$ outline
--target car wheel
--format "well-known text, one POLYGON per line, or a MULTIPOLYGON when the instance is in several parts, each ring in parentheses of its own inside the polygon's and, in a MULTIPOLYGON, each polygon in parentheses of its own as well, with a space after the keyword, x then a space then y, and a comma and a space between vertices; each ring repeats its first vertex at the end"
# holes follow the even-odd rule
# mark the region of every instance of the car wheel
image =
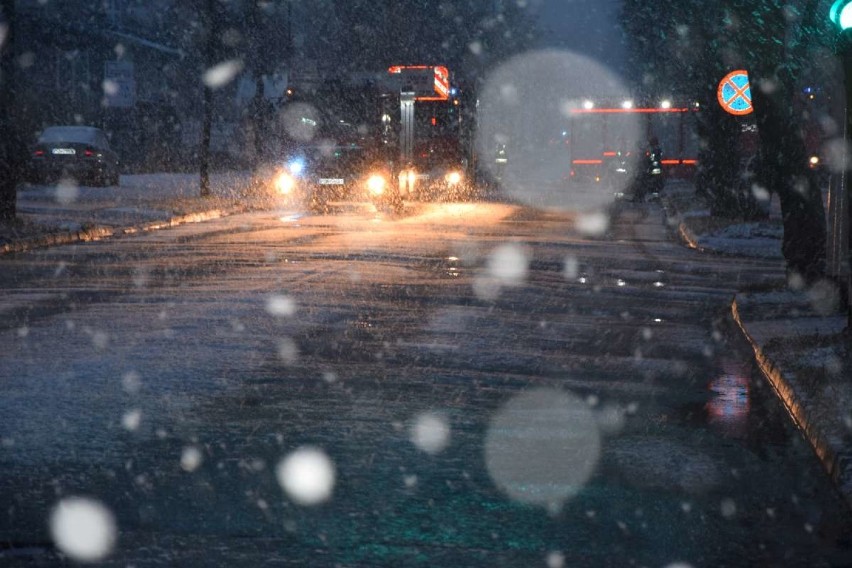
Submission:
POLYGON ((311 212, 320 214, 324 214, 328 212, 328 204, 327 200, 312 196, 309 201, 308 207, 311 212))
POLYGON ((392 197, 386 204, 384 208, 386 212, 396 215, 401 215, 404 211, 404 201, 401 196, 397 194, 392 197))

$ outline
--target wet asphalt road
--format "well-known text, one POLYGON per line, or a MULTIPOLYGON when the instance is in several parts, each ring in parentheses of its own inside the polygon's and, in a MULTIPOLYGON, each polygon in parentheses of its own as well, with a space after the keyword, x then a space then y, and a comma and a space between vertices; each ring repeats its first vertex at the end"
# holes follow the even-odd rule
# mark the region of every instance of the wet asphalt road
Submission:
POLYGON ((52 546, 46 519, 60 498, 81 495, 97 499, 114 514, 119 538, 104 564, 126 566, 799 566, 852 564, 850 516, 809 448, 756 370, 726 314, 734 290, 778 278, 780 264, 703 256, 675 244, 658 205, 622 205, 604 235, 578 233, 576 215, 496 203, 414 204, 396 219, 350 203, 328 217, 304 216, 286 211, 259 213, 102 242, 54 248, 0 258, 3 357, 0 361, 0 564, 54 565, 64 557, 52 546), (333 462, 336 475, 331 500, 316 506, 299 505, 281 487, 274 471, 284 456, 305 445, 321 449, 333 462), (423 422, 434 425, 432 443, 416 436, 423 422), (181 461, 188 447, 200 451, 192 467, 181 461))

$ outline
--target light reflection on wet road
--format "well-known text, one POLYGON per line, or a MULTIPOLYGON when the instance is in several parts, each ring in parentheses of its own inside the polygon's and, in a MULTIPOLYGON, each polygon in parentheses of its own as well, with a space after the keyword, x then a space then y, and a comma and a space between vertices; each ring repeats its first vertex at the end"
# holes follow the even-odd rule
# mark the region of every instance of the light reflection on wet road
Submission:
MULTIPOLYGON (((245 564, 490 566, 581 565, 841 565, 852 562, 847 541, 850 517, 803 440, 752 365, 725 314, 734 289, 779 275, 778 264, 703 257, 668 240, 662 212, 655 206, 626 206, 605 236, 584 237, 573 230, 573 216, 494 203, 421 205, 399 218, 382 217, 357 207, 321 218, 281 212, 246 215, 129 238, 1 258, 3 341, 11 347, 0 360, 2 428, 0 432, 0 541, 21 546, 48 542, 46 516, 61 495, 95 496, 115 513, 119 530, 117 548, 107 560, 120 566, 245 564), (283 492, 274 471, 285 454, 306 444, 323 450, 338 473, 331 500, 316 507, 299 506, 283 492)), ((21 552, 17 561, 50 564, 53 556, 21 552)))

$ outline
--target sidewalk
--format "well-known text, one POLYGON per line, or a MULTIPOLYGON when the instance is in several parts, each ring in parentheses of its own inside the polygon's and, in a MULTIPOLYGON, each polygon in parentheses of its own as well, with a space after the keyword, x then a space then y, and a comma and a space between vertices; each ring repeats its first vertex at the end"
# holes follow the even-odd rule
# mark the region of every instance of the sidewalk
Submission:
POLYGON ((235 172, 211 174, 211 197, 200 198, 198 174, 162 174, 122 175, 120 186, 102 188, 67 186, 38 186, 25 184, 18 189, 17 220, 13 223, 0 223, 0 255, 54 245, 94 240, 212 219, 270 206, 262 197, 250 192, 250 177, 248 173, 235 172))
MULTIPOLYGON (((852 508, 852 357, 849 334, 844 332, 847 317, 840 309, 840 299, 835 288, 826 281, 805 289, 794 289, 781 279, 769 290, 743 290, 732 300, 732 316, 753 348, 758 365, 810 443, 847 502, 852 508)), ((770 208, 770 218, 767 222, 747 223, 712 218, 706 205, 688 184, 674 184, 667 188, 663 201, 669 217, 683 242, 689 247, 711 254, 731 255, 778 260, 782 267, 781 240, 783 233, 777 204, 770 208)))

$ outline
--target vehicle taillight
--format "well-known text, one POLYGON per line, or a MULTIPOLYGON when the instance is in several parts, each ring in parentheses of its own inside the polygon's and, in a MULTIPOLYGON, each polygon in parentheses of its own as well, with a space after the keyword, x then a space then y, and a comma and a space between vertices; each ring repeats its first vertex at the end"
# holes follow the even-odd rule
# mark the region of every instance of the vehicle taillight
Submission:
POLYGON ((38 149, 34 151, 34 156, 37 157, 42 157, 45 155, 45 151, 40 149, 38 149))
POLYGON ((88 148, 87 147, 84 151, 84 156, 87 157, 94 157, 96 153, 92 149, 88 148))

